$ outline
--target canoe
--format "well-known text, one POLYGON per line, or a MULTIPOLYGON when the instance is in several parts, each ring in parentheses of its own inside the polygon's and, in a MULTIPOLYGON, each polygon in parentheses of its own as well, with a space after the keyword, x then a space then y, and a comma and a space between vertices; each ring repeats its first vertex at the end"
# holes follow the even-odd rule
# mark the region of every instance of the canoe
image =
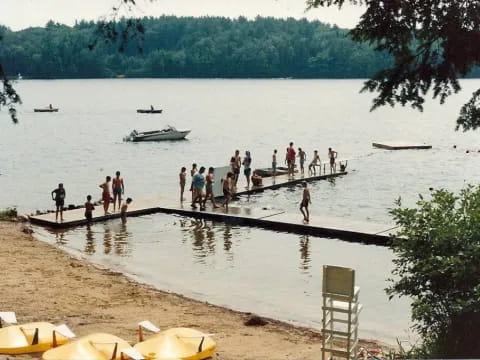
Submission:
POLYGON ((78 360, 82 359, 89 360, 119 360, 125 357, 125 353, 128 357, 137 359, 142 357, 132 355, 132 353, 140 354, 133 349, 128 342, 116 336, 105 333, 92 333, 94 334, 87 335, 69 343, 47 351, 42 356, 42 360, 78 360))
POLYGON ((43 108, 38 109, 40 108, 36 108, 35 107, 34 112, 57 112, 60 110, 57 108, 51 108, 53 109, 47 108, 45 108, 41 109, 43 108))
POLYGON ((142 113, 157 114, 162 113, 163 110, 161 109, 157 110, 153 109, 155 110, 147 109, 137 109, 137 113, 142 113))
POLYGON ((172 328, 161 332, 144 341, 137 344, 133 347, 147 359, 152 360, 165 360, 169 359, 192 360, 199 360, 208 358, 213 356, 216 348, 216 344, 209 335, 190 328, 172 328))
POLYGON ((50 323, 46 322, 35 322, 19 325, 12 325, 0 329, 0 354, 22 354, 42 352, 52 348, 54 344, 54 339, 57 345, 66 344, 69 340, 68 338, 56 332, 54 338, 54 330, 58 327, 50 323))

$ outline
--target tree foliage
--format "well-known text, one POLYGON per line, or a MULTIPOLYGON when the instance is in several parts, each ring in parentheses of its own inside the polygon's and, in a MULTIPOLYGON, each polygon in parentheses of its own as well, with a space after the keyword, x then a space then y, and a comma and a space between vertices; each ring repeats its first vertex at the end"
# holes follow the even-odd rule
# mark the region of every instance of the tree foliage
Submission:
MULTIPOLYGON (((388 104, 392 106, 397 103, 403 105, 410 104, 414 109, 423 110, 424 98, 430 89, 433 93, 433 98, 438 99, 443 104, 448 96, 461 90, 458 78, 466 75, 476 66, 480 65, 480 2, 475 0, 468 1, 452 0, 383 0, 307 0, 308 7, 337 6, 341 8, 345 3, 365 6, 366 10, 357 26, 350 33, 354 40, 371 44, 379 51, 387 51, 394 59, 392 66, 381 70, 365 83, 363 91, 379 92, 373 103, 372 109, 388 104)), ((469 103, 465 105, 457 122, 456 129, 462 128, 464 131, 477 128, 480 124, 480 113, 475 93, 469 103)))
POLYGON ((106 22, 81 22, 72 27, 49 22, 45 28, 31 28, 16 32, 7 32, 0 50, 0 55, 10 76, 20 72, 24 78, 72 78, 111 77, 122 75, 129 77, 193 77, 197 78, 218 77, 239 78, 250 77, 339 78, 364 78, 389 65, 390 57, 384 54, 375 52, 370 46, 358 44, 348 38, 347 31, 334 26, 304 20, 263 18, 252 20, 240 18, 234 20, 220 17, 206 17, 202 18, 165 16, 160 18, 145 18, 134 22, 130 19, 120 19, 113 28, 106 22), (142 33, 141 44, 127 40, 131 38, 126 32, 134 26, 137 32, 140 22, 142 33), (92 51, 87 50, 89 46, 95 45, 92 51), (143 51, 139 53, 139 45, 143 51))
POLYGON ((480 358, 480 342, 477 337, 480 323, 480 186, 475 187, 469 186, 461 191, 458 196, 446 190, 439 190, 431 192, 431 200, 426 200, 421 195, 416 208, 402 208, 400 200, 391 212, 400 230, 391 247, 397 257, 393 260, 395 267, 392 273, 395 277, 387 291, 390 296, 407 296, 412 298, 412 317, 415 329, 419 332, 430 355, 435 358, 480 358))

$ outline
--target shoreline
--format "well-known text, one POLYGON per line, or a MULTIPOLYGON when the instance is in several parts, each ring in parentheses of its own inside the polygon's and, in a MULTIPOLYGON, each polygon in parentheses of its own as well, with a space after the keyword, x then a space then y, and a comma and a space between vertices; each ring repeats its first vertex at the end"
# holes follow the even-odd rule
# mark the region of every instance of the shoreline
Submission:
MULTIPOLYGON (((19 323, 34 321, 48 321, 56 324, 65 323, 79 336, 99 331, 112 333, 129 341, 136 342, 137 322, 148 319, 155 323, 162 329, 185 326, 216 334, 217 349, 215 358, 221 359, 301 359, 318 357, 321 353, 321 336, 319 331, 263 317, 269 323, 264 326, 247 326, 243 324, 255 314, 242 312, 192 299, 179 294, 163 291, 139 282, 123 273, 115 272, 76 256, 21 230, 30 228, 21 223, 0 221, 0 260, 8 270, 2 280, 1 286, 4 290, 0 311, 16 311, 19 323)), ((362 340, 360 345, 369 348, 392 348, 375 340, 362 340)), ((27 355, 18 358, 36 358, 27 355)), ((0 355, 2 360, 8 357, 0 355)))

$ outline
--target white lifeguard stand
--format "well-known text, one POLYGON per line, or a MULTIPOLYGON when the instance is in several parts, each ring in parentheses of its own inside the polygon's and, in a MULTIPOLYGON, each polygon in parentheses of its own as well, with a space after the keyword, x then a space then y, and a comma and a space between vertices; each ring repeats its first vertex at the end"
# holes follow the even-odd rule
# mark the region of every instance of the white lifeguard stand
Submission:
POLYGON ((323 265, 323 303, 322 310, 323 314, 322 325, 322 360, 326 360, 326 354, 329 353, 331 358, 335 357, 344 358, 348 360, 357 358, 357 351, 359 316, 362 306, 358 301, 358 297, 360 288, 355 286, 355 270, 349 268, 327 265, 323 265))

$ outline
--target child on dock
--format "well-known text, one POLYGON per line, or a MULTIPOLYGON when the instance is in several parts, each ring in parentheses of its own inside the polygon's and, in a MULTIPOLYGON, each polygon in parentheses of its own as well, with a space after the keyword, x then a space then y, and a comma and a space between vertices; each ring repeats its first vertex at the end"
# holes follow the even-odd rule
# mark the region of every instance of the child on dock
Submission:
POLYGON ((224 201, 222 205, 228 212, 228 204, 232 197, 232 191, 234 174, 232 172, 228 172, 226 178, 222 180, 222 186, 224 198, 224 201))
POLYGON ((121 215, 122 223, 124 223, 125 224, 127 220, 126 219, 126 212, 127 214, 129 204, 133 201, 132 200, 131 198, 127 198, 125 203, 121 206, 121 215))
POLYGON ((304 222, 307 223, 309 222, 309 212, 308 207, 311 202, 310 193, 308 188, 307 187, 307 182, 304 181, 302 184, 303 190, 303 196, 302 200, 300 204, 300 210, 304 217, 304 222))
POLYGON ((87 201, 85 204, 85 218, 86 218, 88 223, 90 223, 92 221, 93 215, 92 213, 95 209, 94 204, 90 201, 92 200, 92 196, 90 195, 87 196, 87 201))
POLYGON ((328 151, 328 156, 330 164, 330 173, 336 173, 336 166, 335 159, 337 158, 338 154, 338 153, 331 148, 329 148, 328 151))
POLYGON ((316 175, 316 166, 319 166, 319 175, 321 175, 321 161, 318 152, 318 150, 314 150, 314 153, 313 158, 310 164, 309 165, 309 170, 310 176, 313 172, 313 175, 316 175))
POLYGON ((215 181, 214 176, 214 168, 210 167, 208 171, 208 173, 206 177, 206 187, 205 185, 206 190, 206 194, 203 203, 203 208, 207 207, 206 206, 207 199, 211 199, 212 205, 213 203, 213 208, 219 208, 215 201, 215 197, 213 191, 213 185, 215 181))
POLYGON ((180 191, 180 200, 182 203, 185 199, 183 195, 184 195, 184 191, 186 183, 186 168, 184 167, 182 167, 179 175, 180 191))
POLYGON ((304 172, 304 164, 306 160, 306 155, 305 151, 301 150, 303 149, 299 147, 298 150, 298 154, 300 165, 301 173, 303 176, 304 172))
POLYGON ((107 215, 111 196, 110 193, 110 184, 111 178, 110 176, 106 176, 106 181, 98 187, 102 188, 102 197, 104 210, 104 214, 107 215))
POLYGON ((62 222, 63 220, 63 209, 65 201, 66 193, 63 183, 58 183, 58 188, 53 190, 51 193, 52 198, 55 202, 56 208, 56 222, 58 222, 58 215, 60 211, 60 217, 62 222))
POLYGON ((122 195, 124 192, 124 183, 123 178, 120 177, 120 171, 117 171, 115 176, 112 181, 112 183, 113 201, 114 211, 115 213, 117 197, 118 199, 118 209, 120 210, 122 199, 122 195))

